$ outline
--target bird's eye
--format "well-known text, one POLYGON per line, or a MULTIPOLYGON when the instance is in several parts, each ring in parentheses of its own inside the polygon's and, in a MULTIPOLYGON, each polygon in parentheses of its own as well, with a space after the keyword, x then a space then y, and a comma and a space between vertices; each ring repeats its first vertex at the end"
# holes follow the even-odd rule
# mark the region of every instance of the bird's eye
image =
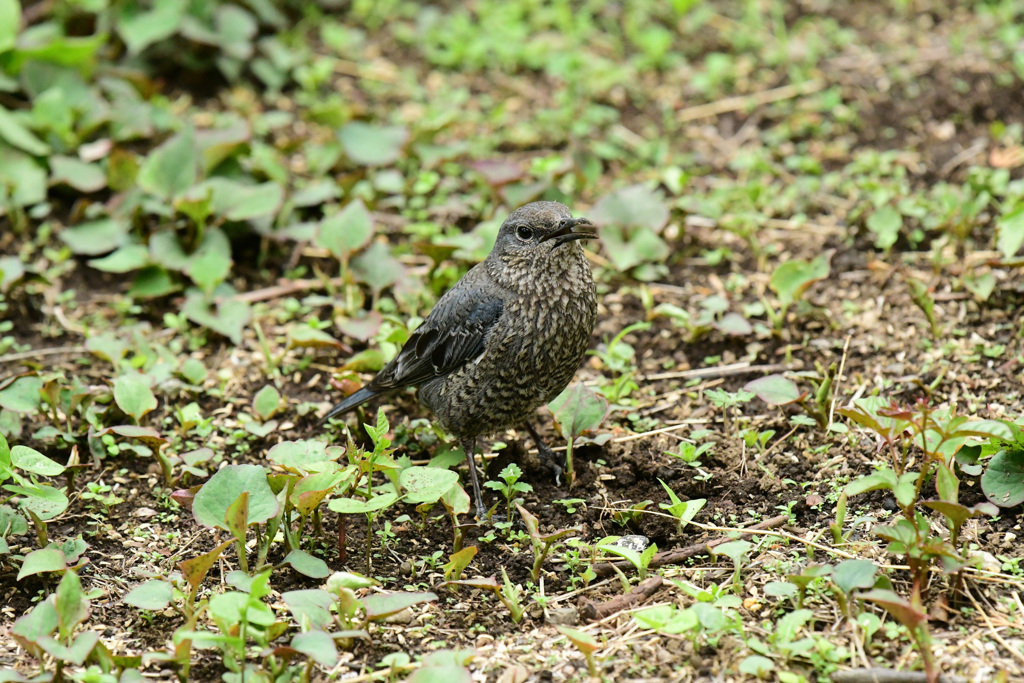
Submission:
POLYGON ((533 237, 533 230, 527 226, 521 225, 516 228, 516 234, 519 239, 523 241, 530 241, 533 237))

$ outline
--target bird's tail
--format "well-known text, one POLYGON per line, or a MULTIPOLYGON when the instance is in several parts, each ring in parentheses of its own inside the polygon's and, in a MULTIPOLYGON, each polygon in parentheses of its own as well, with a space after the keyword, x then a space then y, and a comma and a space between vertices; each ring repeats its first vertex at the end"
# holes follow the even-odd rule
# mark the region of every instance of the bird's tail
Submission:
POLYGON ((348 411, 362 404, 367 401, 378 393, 366 387, 365 386, 347 397, 342 401, 330 409, 324 417, 320 421, 321 425, 331 418, 348 411))

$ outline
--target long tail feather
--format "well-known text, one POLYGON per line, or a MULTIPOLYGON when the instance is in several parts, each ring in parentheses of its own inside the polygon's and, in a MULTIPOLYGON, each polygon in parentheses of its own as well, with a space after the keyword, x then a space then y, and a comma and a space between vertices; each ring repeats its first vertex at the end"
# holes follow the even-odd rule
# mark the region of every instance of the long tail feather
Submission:
POLYGON ((347 397, 342 401, 330 409, 324 417, 320 421, 321 425, 331 418, 348 411, 364 403, 378 393, 365 387, 363 387, 347 397))

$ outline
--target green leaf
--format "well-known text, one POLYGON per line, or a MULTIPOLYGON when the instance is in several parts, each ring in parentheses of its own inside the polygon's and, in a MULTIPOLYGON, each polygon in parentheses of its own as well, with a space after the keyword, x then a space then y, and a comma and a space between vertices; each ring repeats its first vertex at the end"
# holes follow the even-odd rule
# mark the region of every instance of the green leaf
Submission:
POLYGON ((375 293, 400 281, 406 272, 403 264, 391 254, 391 250, 387 243, 377 241, 353 259, 351 264, 352 272, 359 281, 368 285, 375 293))
POLYGON ((934 501, 922 501, 923 505, 941 514, 952 524, 958 528, 964 524, 970 518, 983 515, 994 516, 998 514, 998 507, 988 502, 984 502, 970 508, 962 504, 940 500, 934 501))
POLYGON ((308 624, 317 629, 326 630, 330 627, 332 619, 330 609, 334 601, 331 593, 323 589, 302 589, 282 593, 281 598, 291 611, 299 624, 308 624))
POLYGON ((26 275, 26 271, 25 266, 17 256, 12 255, 10 256, 0 256, 0 293, 6 293, 26 275))
POLYGON ((730 558, 736 566, 740 566, 752 548, 752 544, 746 541, 737 540, 727 542, 713 547, 711 550, 714 555, 724 555, 730 558))
POLYGON ((0 207, 10 202, 16 206, 29 206, 45 201, 47 193, 47 174, 45 168, 31 156, 15 148, 0 144, 0 207))
POLYGON ((908 600, 891 590, 877 588, 857 595, 861 599, 872 602, 883 607, 908 629, 913 630, 924 624, 927 620, 927 615, 908 600))
POLYGON ((315 471, 319 464, 337 460, 343 451, 337 447, 328 448, 323 441, 310 439, 295 441, 282 441, 271 448, 266 457, 272 462, 277 464, 286 469, 302 472, 315 471))
POLYGON ((978 273, 973 271, 963 275, 963 283, 966 289, 980 302, 984 302, 988 300, 995 288, 996 282, 994 275, 990 272, 986 272, 978 273))
POLYGON ((365 609, 367 621, 380 621, 407 608, 426 602, 436 601, 439 597, 432 592, 411 593, 407 592, 393 592, 389 593, 374 593, 361 600, 365 609))
POLYGON ((768 404, 773 406, 784 405, 794 403, 806 396, 808 392, 801 392, 795 382, 781 375, 775 374, 753 380, 744 385, 744 390, 752 392, 768 404))
POLYGON ((198 173, 197 164, 198 162, 193 128, 188 127, 149 153, 138 170, 137 183, 143 190, 166 200, 171 200, 195 184, 198 173))
POLYGON ((338 137, 348 158, 356 164, 371 166, 380 166, 394 163, 401 155, 403 148, 409 137, 409 130, 400 126, 380 126, 357 121, 353 121, 343 126, 338 132, 338 137))
POLYGON ((209 196, 211 201, 210 208, 213 214, 221 216, 231 221, 244 221, 266 216, 274 216, 280 208, 284 197, 282 185, 270 182, 255 185, 243 183, 223 177, 214 177, 192 187, 183 195, 183 199, 197 201, 209 196))
POLYGON ((49 159, 51 171, 51 178, 53 183, 63 183, 83 193, 91 193, 104 189, 108 185, 106 173, 99 165, 85 162, 74 157, 60 156, 54 156, 49 159))
POLYGON ((11 463, 17 468, 40 476, 57 476, 65 471, 65 467, 45 456, 34 449, 21 445, 15 445, 10 450, 11 463))
POLYGON ((989 462, 987 467, 981 478, 982 489, 989 501, 1000 507, 1013 507, 1024 502, 1024 450, 1016 449, 1002 450, 993 455, 989 462))
POLYGON ((234 297, 234 290, 222 285, 209 296, 196 289, 189 289, 182 311, 188 319, 227 337, 236 345, 241 343, 243 332, 251 317, 251 309, 249 304, 234 297))
POLYGON ((599 545, 599 549, 604 552, 619 556, 630 562, 635 568, 639 570, 643 568, 641 554, 634 549, 618 545, 613 542, 599 545))
POLYGON ((130 225, 127 221, 111 218, 84 223, 74 227, 64 228, 58 235, 71 249, 75 254, 90 255, 98 255, 107 253, 127 243, 129 238, 130 225))
POLYGON ((167 295, 179 289, 179 285, 173 280, 165 268, 155 265, 149 265, 140 270, 132 284, 128 295, 134 298, 149 299, 167 295))
POLYGON ((891 205, 884 205, 872 213, 867 220, 866 224, 869 230, 875 234, 875 247, 887 251, 894 245, 898 238, 903 225, 903 219, 899 211, 891 205))
POLYGON ((66 570, 67 565, 64 553, 54 548, 44 548, 33 551, 26 556, 17 577, 19 581, 25 577, 47 572, 62 572, 66 570))
POLYGON ((280 505, 267 480, 266 470, 256 465, 228 465, 217 471, 202 487, 193 499, 193 515, 198 522, 204 526, 227 530, 224 520, 229 508, 244 491, 249 493, 248 525, 263 523, 278 514, 280 505))
POLYGON ((848 497, 869 491, 881 489, 895 490, 898 482, 895 472, 890 469, 884 469, 857 479, 848 483, 844 491, 848 497))
POLYGON ((911 506, 915 501, 917 496, 916 485, 916 480, 920 477, 920 472, 906 472, 899 476, 896 487, 893 489, 894 495, 898 503, 904 508, 911 506))
POLYGON ((129 244, 119 248, 105 257, 89 260, 88 264, 92 267, 103 272, 124 273, 140 269, 149 264, 149 250, 145 246, 138 244, 129 244))
POLYGON ((360 499, 352 498, 343 498, 331 500, 328 504, 328 508, 336 512, 343 514, 354 514, 375 512, 387 508, 398 500, 398 494, 392 492, 379 495, 365 501, 360 499))
POLYGON ((669 220, 669 209, 660 192, 654 191, 643 185, 634 185, 616 191, 600 199, 588 213, 588 217, 596 224, 600 226, 614 225, 622 227, 632 226, 649 228, 653 231, 660 231, 669 220))
POLYGON ((340 261, 347 263, 350 254, 368 243, 372 237, 374 229, 372 216, 360 198, 349 203, 339 212, 326 217, 321 221, 315 242, 319 246, 327 249, 340 261))
POLYGON ((51 150, 50 146, 40 140, 26 127, 20 121, 15 115, 0 105, 0 138, 12 146, 22 150, 34 156, 44 156, 49 154, 51 150))
POLYGON ((604 420, 608 412, 608 403, 606 399, 580 382, 576 382, 568 387, 550 403, 549 407, 568 438, 575 438, 585 431, 597 428, 604 420))
POLYGON ((223 522, 228 531, 241 543, 245 542, 248 524, 249 502, 249 495, 248 491, 242 491, 233 503, 229 505, 224 515, 223 522))
POLYGON ((289 349, 298 347, 329 348, 342 349, 346 346, 324 331, 305 325, 293 325, 289 327, 287 334, 287 345, 289 349))
POLYGON ((407 492, 405 499, 407 502, 415 504, 436 502, 458 482, 459 478, 457 472, 433 467, 412 466, 402 470, 399 476, 399 483, 407 492))
POLYGON ((617 225, 606 225, 601 230, 601 239, 605 246, 607 254, 619 271, 626 272, 640 264, 664 262, 671 254, 671 248, 653 229, 645 226, 633 228, 624 228, 617 225))
POLYGON ((257 415, 264 421, 272 417, 277 411, 280 406, 281 396, 275 387, 271 385, 265 385, 255 396, 253 402, 253 408, 257 415))
POLYGON ((770 285, 778 296, 783 308, 786 308, 802 296, 805 291, 813 284, 828 277, 830 270, 830 262, 833 252, 829 250, 809 262, 798 260, 787 261, 778 266, 771 276, 770 285))
POLYGON ((209 294, 230 275, 232 263, 231 244, 224 232, 219 228, 211 228, 206 231, 200 244, 192 254, 188 256, 184 271, 205 293, 209 294))
POLYGON ((161 229, 151 235, 149 241, 149 249, 152 260, 170 270, 183 271, 188 267, 190 256, 182 246, 174 229, 161 229))
POLYGON ((38 42, 33 45, 22 45, 12 53, 8 68, 17 73, 25 62, 37 60, 53 64, 77 69, 81 74, 89 75, 95 67, 95 57, 99 48, 107 44, 108 36, 102 32, 98 32, 94 35, 86 37, 68 37, 50 34, 47 40, 38 42))
POLYGON ((38 485, 16 486, 8 485, 4 487, 13 494, 25 496, 20 504, 20 508, 31 512, 44 521, 55 518, 67 509, 69 502, 63 490, 46 485, 38 485))
POLYGON ((864 589, 871 588, 875 582, 875 576, 878 570, 874 562, 867 560, 845 560, 837 565, 832 574, 832 580, 842 591, 848 595, 855 589, 864 589))
POLYGON ((424 659, 423 665, 418 669, 407 679, 406 683, 472 683, 473 678, 466 666, 474 653, 470 650, 455 651, 451 650, 442 650, 428 654, 424 659))
POLYGON ((786 581, 771 581, 764 585, 764 595, 772 597, 792 597, 798 594, 798 587, 793 583, 786 581))
POLYGON ((318 579, 325 578, 330 575, 330 571, 325 561, 299 549, 294 549, 285 557, 284 562, 303 575, 318 579))
POLYGON ((1024 205, 1002 216, 997 220, 998 237, 996 246, 1006 260, 1012 259, 1018 252, 1024 244, 1024 205))
MULTIPOLYGON (((80 579, 74 571, 64 573, 54 595, 54 604, 58 617, 58 634, 61 640, 66 641, 70 639, 76 627, 87 619, 89 615, 89 601, 84 594, 80 579)), ((76 643, 72 645, 72 649, 77 651, 77 656, 68 657, 80 664, 96 642, 95 638, 90 644, 87 638, 84 642, 89 643, 84 647, 79 647, 76 638, 76 643)), ((82 636, 88 635, 83 632, 82 636)))
POLYGON ((776 621, 775 636, 775 643, 780 643, 791 644, 796 638, 800 629, 809 621, 813 618, 814 614, 812 610, 806 609, 798 609, 785 615, 776 621))
POLYGON ((0 407, 15 412, 25 414, 31 414, 38 411, 41 400, 40 392, 43 384, 42 379, 34 375, 28 375, 16 379, 0 391, 0 407))
POLYGON ((123 598, 124 602, 137 608, 154 611, 165 609, 170 603, 172 599, 173 587, 169 581, 158 579, 152 579, 134 588, 123 598))
POLYGON ((357 573, 341 571, 333 573, 328 579, 326 583, 326 589, 332 593, 339 594, 342 589, 348 589, 353 591, 381 585, 376 579, 369 578, 357 573))
POLYGON ((15 47, 17 37, 21 22, 21 10, 19 0, 0 0, 0 54, 15 47))
POLYGON ((759 679, 765 679, 777 668, 774 661, 762 655, 752 654, 744 658, 738 665, 738 670, 740 673, 755 677, 759 679))
POLYGON ((991 439, 1012 442, 1014 438, 1014 429, 1008 423, 1001 420, 987 419, 982 420, 966 421, 957 426, 955 433, 958 436, 970 436, 985 439, 991 439))
POLYGON ((170 37, 178 30, 188 5, 177 0, 154 0, 152 9, 148 11, 141 11, 145 5, 134 3, 126 3, 119 5, 116 23, 118 33, 128 48, 129 54, 137 55, 150 45, 170 37))
POLYGON ((129 349, 129 345, 125 340, 111 332, 105 332, 88 338, 85 343, 85 348, 91 353, 111 363, 118 368, 119 361, 125 357, 129 349))
POLYGON ((137 421, 146 414, 157 407, 157 400, 151 388, 152 377, 136 372, 119 376, 115 381, 113 391, 114 399, 120 409, 125 413, 133 417, 137 421))
POLYGON ((297 634, 292 638, 291 647, 310 658, 322 667, 329 669, 337 665, 338 659, 338 652, 332 635, 322 630, 311 630, 297 634))
POLYGON ((111 190, 118 192, 124 191, 134 187, 138 172, 139 164, 137 157, 132 153, 120 148, 115 147, 111 152, 108 159, 107 176, 107 182, 111 190))
POLYGON ((581 651, 584 655, 589 655, 603 647, 591 634, 564 626, 556 626, 556 629, 572 642, 575 647, 581 651))

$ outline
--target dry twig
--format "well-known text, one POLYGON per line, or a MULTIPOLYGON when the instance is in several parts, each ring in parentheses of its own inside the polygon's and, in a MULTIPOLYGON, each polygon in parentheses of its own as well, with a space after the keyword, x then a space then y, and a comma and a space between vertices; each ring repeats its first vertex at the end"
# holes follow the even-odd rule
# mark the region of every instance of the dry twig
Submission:
POLYGON ((587 600, 580 609, 580 617, 587 621, 597 621, 617 612, 631 608, 649 598, 660 589, 664 582, 661 576, 652 576, 635 587, 627 593, 615 597, 607 601, 599 603, 587 600))

